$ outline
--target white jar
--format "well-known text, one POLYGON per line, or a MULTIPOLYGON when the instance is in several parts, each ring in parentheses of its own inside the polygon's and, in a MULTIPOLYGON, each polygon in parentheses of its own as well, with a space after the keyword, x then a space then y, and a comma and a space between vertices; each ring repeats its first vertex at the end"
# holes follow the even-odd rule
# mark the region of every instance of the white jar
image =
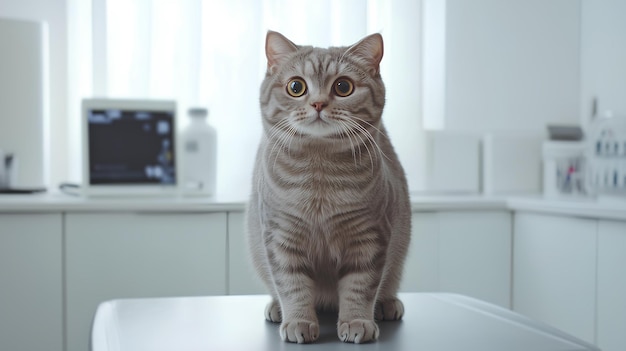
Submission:
POLYGON ((183 192, 190 195, 193 194, 209 196, 215 195, 216 189, 217 145, 217 134, 215 129, 207 122, 208 112, 207 108, 192 108, 187 112, 192 122, 182 131, 182 182, 183 192))

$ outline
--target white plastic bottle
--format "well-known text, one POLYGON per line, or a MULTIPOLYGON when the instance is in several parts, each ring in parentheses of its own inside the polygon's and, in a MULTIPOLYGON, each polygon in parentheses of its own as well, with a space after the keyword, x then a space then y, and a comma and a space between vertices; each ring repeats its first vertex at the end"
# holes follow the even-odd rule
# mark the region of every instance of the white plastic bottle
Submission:
POLYGON ((182 180, 183 193, 189 195, 197 195, 212 196, 216 194, 217 162, 217 134, 215 129, 208 122, 208 109, 204 108, 190 108, 188 114, 191 120, 189 125, 182 132, 182 180))

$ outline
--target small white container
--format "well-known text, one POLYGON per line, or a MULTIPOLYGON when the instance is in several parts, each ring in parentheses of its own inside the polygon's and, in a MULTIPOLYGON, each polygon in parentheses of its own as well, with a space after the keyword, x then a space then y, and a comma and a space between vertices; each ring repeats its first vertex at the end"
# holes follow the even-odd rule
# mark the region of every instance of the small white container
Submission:
POLYGON ((585 171, 585 143, 578 141, 544 141, 542 148, 543 162, 543 192, 545 197, 577 196, 586 195, 587 192, 584 179, 585 171))
POLYGON ((184 195, 193 195, 212 196, 216 194, 217 162, 217 131, 207 122, 208 110, 204 108, 192 108, 188 111, 192 122, 186 127, 182 133, 182 190, 184 195))
POLYGON ((480 140, 479 135, 469 133, 442 131, 428 131, 426 136, 429 153, 428 152, 427 182, 427 191, 437 193, 470 194, 478 194, 480 190, 480 140))
POLYGON ((482 188, 485 195, 536 194, 541 192, 542 177, 541 170, 541 148, 543 136, 537 133, 531 132, 500 131, 488 133, 483 136, 482 153, 482 188))

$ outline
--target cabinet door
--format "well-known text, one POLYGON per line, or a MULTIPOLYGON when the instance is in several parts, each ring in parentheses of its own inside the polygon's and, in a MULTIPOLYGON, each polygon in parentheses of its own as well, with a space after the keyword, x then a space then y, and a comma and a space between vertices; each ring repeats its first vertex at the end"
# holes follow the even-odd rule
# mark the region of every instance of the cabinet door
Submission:
POLYGON ((513 307, 515 311, 535 318, 589 342, 594 342, 596 287, 596 220, 525 213, 515 214, 514 235, 513 307))
POLYGON ((228 294, 233 295, 260 294, 267 294, 268 292, 253 268, 247 244, 244 212, 230 212, 228 215, 228 232, 229 272, 229 281, 228 294))
POLYGON ((508 308, 511 308, 511 255, 512 235, 511 214, 507 211, 455 211, 439 213, 439 291, 454 292, 470 296, 508 308))
POLYGON ((598 295, 597 299, 598 313, 597 337, 598 345, 603 351, 614 351, 623 350, 626 343, 626 228, 626 222, 608 221, 603 220, 599 222, 598 241, 598 295))
POLYGON ((412 217, 412 236, 401 290, 413 292, 426 291, 438 291, 460 293, 510 308, 511 262, 511 214, 507 211, 446 211, 444 212, 415 212, 412 217))
POLYGON ((66 255, 67 351, 83 351, 89 349, 90 329, 92 320, 98 304, 105 300, 121 298, 226 294, 226 213, 200 214, 70 214, 66 215, 66 255))
POLYGON ((59 351, 63 350, 62 245, 62 214, 0 214, 0 350, 46 350, 59 351))

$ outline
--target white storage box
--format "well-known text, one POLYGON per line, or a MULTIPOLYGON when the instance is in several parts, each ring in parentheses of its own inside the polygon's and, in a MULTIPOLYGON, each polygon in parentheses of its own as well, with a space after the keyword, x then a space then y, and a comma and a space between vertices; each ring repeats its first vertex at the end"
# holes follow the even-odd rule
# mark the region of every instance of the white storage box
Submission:
POLYGON ((486 134, 483 138, 483 192, 488 195, 501 194, 529 194, 541 192, 541 143, 543 139, 542 135, 527 133, 501 132, 486 134))
POLYGON ((472 194, 476 194, 480 192, 480 138, 478 135, 459 132, 439 131, 430 131, 426 133, 428 152, 427 177, 427 187, 428 192, 443 193, 472 194))

